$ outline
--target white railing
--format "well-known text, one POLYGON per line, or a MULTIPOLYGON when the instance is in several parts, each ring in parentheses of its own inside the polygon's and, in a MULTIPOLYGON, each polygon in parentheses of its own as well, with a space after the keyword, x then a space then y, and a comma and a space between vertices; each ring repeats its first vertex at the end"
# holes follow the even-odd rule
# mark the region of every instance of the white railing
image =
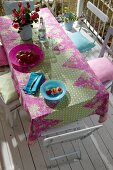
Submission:
MULTIPOLYGON (((90 2, 91 2, 95 5, 102 11, 107 15, 109 16, 110 20, 110 25, 113 25, 113 0, 90 0, 90 2)), ((76 3, 77 8, 77 12, 78 16, 82 14, 80 13, 86 9, 86 5, 88 1, 89 0, 76 0, 78 1, 74 1, 78 3, 76 3)))
MULTIPOLYGON (((91 2, 96 6, 109 17, 109 19, 105 26, 104 27, 100 36, 101 36, 101 41, 102 41, 104 37, 109 26, 113 26, 113 0, 108 0, 110 1, 106 0, 90 0, 90 2, 91 2)), ((87 5, 88 0, 78 0, 77 3, 77 15, 78 17, 82 15, 82 12, 85 12, 86 8, 86 3, 87 5)), ((98 30, 98 26, 97 26, 100 21, 97 20, 97 18, 93 18, 92 15, 89 14, 88 16, 88 20, 90 20, 91 21, 92 19, 92 24, 94 30, 95 28, 96 32, 98 30)))

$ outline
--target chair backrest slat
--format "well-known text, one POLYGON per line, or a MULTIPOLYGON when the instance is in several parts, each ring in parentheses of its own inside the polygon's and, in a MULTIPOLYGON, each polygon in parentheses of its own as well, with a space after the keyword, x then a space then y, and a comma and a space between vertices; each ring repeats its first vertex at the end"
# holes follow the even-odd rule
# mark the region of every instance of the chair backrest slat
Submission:
POLYGON ((103 41, 103 39, 105 32, 105 28, 109 20, 109 17, 97 7, 100 5, 98 3, 96 7, 93 3, 92 4, 89 0, 87 3, 87 11, 86 9, 84 13, 85 19, 84 21, 88 28, 93 34, 94 36, 93 35, 94 39, 94 43, 96 40, 100 40, 98 41, 101 42, 103 41))
POLYGON ((106 34, 104 42, 100 53, 99 57, 103 57, 106 50, 110 55, 113 55, 113 42, 112 44, 113 36, 113 28, 111 25, 108 29, 107 34, 106 34))
POLYGON ((108 19, 109 19, 107 15, 106 15, 99 9, 93 4, 89 1, 88 0, 87 7, 91 12, 92 12, 101 20, 106 23, 107 21, 108 23, 108 19))

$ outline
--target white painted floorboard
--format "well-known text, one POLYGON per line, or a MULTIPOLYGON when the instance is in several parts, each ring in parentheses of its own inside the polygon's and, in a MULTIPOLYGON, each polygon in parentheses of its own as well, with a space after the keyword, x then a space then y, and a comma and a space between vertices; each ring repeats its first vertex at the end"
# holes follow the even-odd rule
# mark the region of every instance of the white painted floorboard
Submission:
MULTIPOLYGON (((4 170, 46 170, 51 169, 48 167, 49 163, 47 150, 43 147, 42 143, 42 139, 38 140, 32 145, 28 146, 26 139, 26 135, 28 131, 28 128, 29 120, 25 112, 21 111, 19 115, 17 115, 17 117, 16 124, 14 128, 10 128, 6 121, 5 120, 4 116, 3 111, 0 111, 0 155, 3 167, 4 170)), ((99 130, 89 137, 85 139, 80 142, 80 146, 82 155, 82 159, 80 161, 76 162, 70 161, 70 160, 66 158, 56 162, 57 161, 53 161, 51 170, 89 170, 112 170, 113 168, 113 108, 111 104, 109 106, 109 117, 107 121, 105 122, 103 127, 99 129, 99 130)), ((68 142, 64 144, 57 144, 51 148, 51 154, 57 156, 62 153, 67 152, 73 151, 75 150, 77 145, 75 141, 71 141, 73 142, 68 142)), ((98 116, 95 116, 91 117, 85 118, 85 123, 89 126, 96 125, 98 121, 98 116)))

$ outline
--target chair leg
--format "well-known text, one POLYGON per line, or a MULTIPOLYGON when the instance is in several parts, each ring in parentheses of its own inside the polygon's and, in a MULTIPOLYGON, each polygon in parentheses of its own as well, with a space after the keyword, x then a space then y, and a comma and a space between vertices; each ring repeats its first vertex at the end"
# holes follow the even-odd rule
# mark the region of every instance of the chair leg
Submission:
POLYGON ((113 93, 113 83, 112 81, 111 90, 112 95, 113 93))
POLYGON ((13 113, 13 120, 15 121, 16 120, 17 110, 17 108, 13 113))
POLYGON ((7 106, 5 109, 6 118, 6 122, 7 120, 8 122, 12 128, 14 124, 13 119, 13 114, 7 106))

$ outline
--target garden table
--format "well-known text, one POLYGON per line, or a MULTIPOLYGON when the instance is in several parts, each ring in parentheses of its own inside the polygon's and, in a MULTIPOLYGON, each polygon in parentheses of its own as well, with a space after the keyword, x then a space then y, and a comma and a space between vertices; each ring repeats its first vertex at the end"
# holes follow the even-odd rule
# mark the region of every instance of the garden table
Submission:
MULTIPOLYGON (((10 59, 8 58, 11 69, 13 81, 16 89, 21 98, 21 102, 24 108, 30 117, 30 121, 28 138, 28 142, 30 143, 34 142, 37 138, 41 136, 41 133, 51 127, 59 126, 67 123, 74 122, 78 119, 94 114, 99 115, 99 121, 100 123, 104 122, 107 118, 108 105, 109 99, 109 94, 103 85, 98 79, 85 60, 81 55, 60 25, 52 14, 47 7, 40 10, 40 16, 43 16, 45 22, 47 37, 50 37, 55 40, 57 46, 57 50, 53 50, 42 47, 44 51, 44 60, 40 64, 36 66, 28 73, 24 73, 20 72, 13 68, 10 62, 10 59), (65 83, 67 91, 66 95, 57 105, 49 106, 45 101, 41 95, 40 92, 36 95, 29 95, 24 93, 23 88, 27 82, 32 71, 43 72, 45 75, 46 79, 57 79, 62 81, 65 83)), ((19 44, 24 43, 20 38, 20 36, 17 32, 17 30, 12 27, 12 22, 9 16, 2 16, 0 19, 0 33, 2 41, 8 57, 9 57, 9 53, 12 48, 19 44)), ((29 43, 33 43, 37 45, 40 45, 38 38, 38 24, 33 30, 32 42, 26 42, 29 43)))

